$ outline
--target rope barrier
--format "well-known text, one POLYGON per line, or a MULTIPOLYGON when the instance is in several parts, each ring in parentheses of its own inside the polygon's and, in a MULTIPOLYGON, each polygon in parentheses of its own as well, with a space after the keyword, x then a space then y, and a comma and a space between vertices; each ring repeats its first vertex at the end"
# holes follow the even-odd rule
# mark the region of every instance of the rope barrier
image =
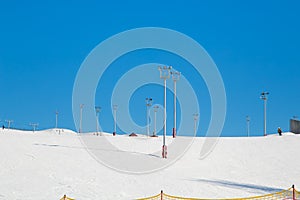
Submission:
POLYGON ((294 184, 291 188, 274 193, 263 195, 250 197, 240 198, 215 198, 211 199, 197 198, 190 198, 175 196, 170 195, 163 193, 163 191, 162 190, 160 194, 150 197, 137 199, 138 200, 298 200, 296 199, 300 200, 300 192, 295 189, 294 184))

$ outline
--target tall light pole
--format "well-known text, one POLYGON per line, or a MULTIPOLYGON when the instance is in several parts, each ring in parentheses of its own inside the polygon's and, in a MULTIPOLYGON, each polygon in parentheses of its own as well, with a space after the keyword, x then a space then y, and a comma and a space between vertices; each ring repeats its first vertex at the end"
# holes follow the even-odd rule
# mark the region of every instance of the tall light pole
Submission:
POLYGON ((55 113, 56 117, 56 122, 55 127, 57 130, 58 126, 58 116, 59 112, 57 110, 55 113))
POLYGON ((166 125, 167 127, 166 120, 166 80, 170 78, 170 71, 172 68, 171 66, 167 67, 168 66, 163 66, 165 67, 160 67, 158 68, 160 72, 160 78, 164 80, 164 130, 163 139, 162 156, 163 158, 167 158, 167 154, 166 137, 166 125))
POLYGON ((176 136, 176 99, 177 101, 176 97, 177 99, 176 94, 176 83, 180 78, 180 74, 181 76, 180 72, 176 71, 175 72, 171 72, 172 77, 174 84, 174 119, 173 134, 173 138, 177 137, 176 136))
POLYGON ((101 110, 101 107, 97 106, 95 106, 96 116, 96 131, 97 137, 99 134, 99 114, 101 110))
POLYGON ((197 128, 197 121, 199 117, 199 116, 196 112, 194 115, 193 113, 194 125, 194 136, 196 136, 197 128))
POLYGON ((152 100, 153 102, 152 98, 147 98, 145 99, 146 103, 146 116, 147 122, 146 120, 147 126, 146 124, 147 128, 147 135, 149 138, 150 133, 149 120, 149 108, 152 104, 152 100))
POLYGON ((33 131, 34 133, 36 129, 39 124, 37 123, 31 123, 28 125, 32 126, 33 131))
POLYGON ((247 130, 247 135, 249 138, 250 134, 250 117, 248 116, 246 116, 247 130))
POLYGON ((8 129, 10 129, 10 127, 13 122, 13 120, 6 120, 4 121, 8 123, 8 129))
POLYGON ((80 124, 79 133, 82 133, 82 115, 84 104, 80 104, 80 124))
POLYGON ((117 105, 113 105, 114 117, 114 129, 113 136, 117 135, 116 134, 117 124, 117 110, 118 106, 117 105))
POLYGON ((266 108, 267 110, 267 101, 269 93, 270 92, 262 92, 260 97, 264 102, 264 136, 268 135, 267 134, 266 131, 267 133, 267 123, 266 121, 267 115, 266 111, 267 113, 266 108))
POLYGON ((158 136, 156 134, 156 115, 159 108, 160 107, 156 105, 156 106, 153 107, 154 111, 154 128, 153 137, 154 137, 158 136))

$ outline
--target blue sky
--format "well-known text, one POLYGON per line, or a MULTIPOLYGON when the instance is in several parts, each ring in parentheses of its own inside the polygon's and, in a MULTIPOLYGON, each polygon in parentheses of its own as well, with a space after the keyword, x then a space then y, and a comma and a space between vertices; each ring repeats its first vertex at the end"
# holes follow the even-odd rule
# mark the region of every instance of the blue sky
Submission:
MULTIPOLYGON (((59 125, 66 128, 75 129, 72 112, 72 94, 74 81, 81 64, 92 49, 102 41, 113 35, 126 30, 141 27, 162 27, 172 29, 186 34, 203 46, 215 62, 223 78, 227 97, 227 114, 222 136, 246 136, 246 115, 251 116, 251 135, 263 135, 263 102, 259 98, 261 91, 266 90, 270 92, 268 104, 268 132, 276 132, 277 127, 281 126, 283 130, 289 130, 289 120, 293 115, 300 116, 300 95, 299 91, 300 63, 299 51, 300 41, 299 11, 300 5, 299 1, 157 1, 112 1, 108 2, 92 1, 1 1, 0 6, 0 80, 1 94, 0 115, 1 123, 7 119, 14 119, 14 127, 29 128, 29 122, 38 122, 41 128, 49 128, 55 126, 55 110, 59 110, 59 125)), ((111 85, 116 80, 110 81, 109 77, 121 75, 111 66, 103 83, 98 86, 96 100, 103 108, 100 118, 102 128, 106 131, 112 131, 113 127, 109 104, 106 100, 100 99, 99 94, 103 92, 110 93, 111 85)), ((180 58, 175 58, 165 52, 147 50, 143 52, 134 52, 116 61, 114 65, 127 63, 128 69, 136 64, 153 61, 170 62, 173 58, 180 62, 180 58)), ((137 91, 132 98, 134 108, 130 108, 133 119, 142 126, 145 121, 145 114, 144 98, 162 89, 156 86, 152 87, 146 86, 137 91)), ((201 77, 191 77, 191 81, 198 82, 197 91, 201 91, 202 102, 200 128, 198 135, 204 135, 209 121, 209 95, 201 77)), ((152 97, 161 104, 162 94, 152 97)), ((172 127, 171 118, 168 123, 168 128, 172 127)), ((193 72, 186 70, 186 76, 193 72)), ((172 105, 171 93, 169 100, 172 105)))

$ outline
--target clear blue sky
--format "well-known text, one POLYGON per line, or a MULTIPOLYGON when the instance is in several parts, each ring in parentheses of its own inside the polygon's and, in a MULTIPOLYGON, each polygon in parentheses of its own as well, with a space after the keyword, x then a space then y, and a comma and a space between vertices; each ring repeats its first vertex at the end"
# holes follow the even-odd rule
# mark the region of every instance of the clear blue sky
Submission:
MULTIPOLYGON (((283 130, 289 130, 289 120, 293 115, 300 116, 300 94, 299 90, 300 70, 300 58, 299 54, 300 36, 300 5, 299 1, 145 1, 112 1, 104 3, 97 1, 15 1, 0 1, 0 80, 1 96, 0 113, 1 125, 5 119, 14 119, 14 127, 29 128, 29 122, 38 122, 41 129, 55 126, 55 109, 59 110, 59 125, 66 128, 75 129, 72 112, 72 93, 74 80, 82 62, 92 49, 102 41, 115 34, 129 29, 141 27, 164 27, 181 32, 193 38, 204 47, 216 63, 224 81, 227 98, 227 116, 222 136, 246 136, 246 115, 251 116, 251 135, 261 135, 263 131, 263 102, 259 98, 261 91, 266 90, 270 92, 268 104, 268 132, 276 132, 277 127, 281 126, 283 130)), ((113 64, 129 62, 128 66, 135 64, 140 64, 144 61, 167 61, 170 55, 165 52, 150 51, 132 53, 125 59, 121 59, 113 64)), ((147 86, 137 91, 132 98, 135 106, 132 110, 132 115, 136 122, 142 125, 145 121, 145 112, 144 99, 154 87, 150 90, 147 86)), ((204 84, 197 89, 203 89, 203 96, 197 98, 204 99, 202 118, 198 135, 203 135, 208 125, 209 107, 209 97, 204 84)), ((109 133, 113 129, 111 112, 105 109, 111 105, 96 97, 97 102, 103 107, 100 117, 102 128, 109 133)), ((97 94, 103 92, 109 92, 112 88, 107 77, 107 83, 98 86, 97 94)), ((152 97, 158 101, 162 101, 162 96, 152 97)), ((173 127, 170 122, 169 128, 173 127)))

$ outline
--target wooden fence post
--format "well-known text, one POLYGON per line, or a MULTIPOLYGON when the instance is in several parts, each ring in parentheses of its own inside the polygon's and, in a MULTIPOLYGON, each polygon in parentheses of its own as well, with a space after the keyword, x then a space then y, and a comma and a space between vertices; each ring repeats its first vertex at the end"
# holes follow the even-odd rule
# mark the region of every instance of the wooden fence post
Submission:
POLYGON ((292 190, 293 194, 293 200, 296 200, 295 193, 295 187, 296 186, 292 185, 292 188, 293 192, 292 190))

